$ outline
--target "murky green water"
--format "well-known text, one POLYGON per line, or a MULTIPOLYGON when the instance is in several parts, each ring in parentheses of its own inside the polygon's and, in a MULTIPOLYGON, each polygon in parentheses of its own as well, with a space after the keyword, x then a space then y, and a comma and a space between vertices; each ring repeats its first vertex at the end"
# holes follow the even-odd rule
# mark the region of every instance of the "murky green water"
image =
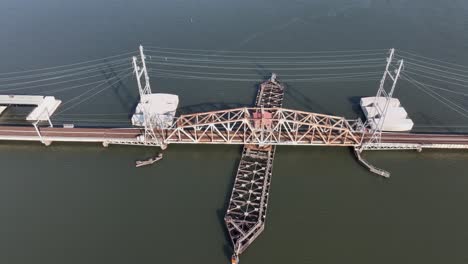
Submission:
MULTIPOLYGON (((134 160, 153 155, 156 150, 149 148, 114 146, 106 149, 98 145, 56 144, 46 148, 38 144, 4 143, 0 144, 0 263, 227 263, 230 250, 222 219, 240 152, 240 147, 220 146, 170 146, 163 161, 154 166, 136 170, 133 166, 134 160)), ((468 4, 464 1, 374 1, 370 0, 298 1, 82 1, 9 1, 0 2, 0 73, 53 66, 104 57, 137 49, 138 44, 177 48, 253 51, 311 51, 397 48, 468 66, 467 44, 468 4)), ((243 263, 468 263, 468 209, 467 155, 464 151, 374 152, 365 154, 370 161, 392 172, 392 179, 386 180, 374 176, 358 165, 347 148, 278 147, 266 230, 241 258, 243 263)), ((192 112, 252 104, 256 86, 272 69, 260 65, 249 77, 259 81, 225 81, 152 78, 153 91, 179 93, 182 112, 192 112)), ((285 107, 356 117, 355 104, 359 96, 375 94, 378 83, 375 79, 356 82, 289 82, 285 101, 285 107)), ((466 124, 467 120, 422 94, 405 82, 401 82, 396 93, 421 131, 425 125, 449 126, 466 124)), ((117 88, 108 90, 67 113, 130 113, 137 99, 136 85, 130 77, 117 88)), ((78 91, 56 95, 66 101, 78 95, 78 91)), ((279 76, 292 73, 278 70, 279 76)))

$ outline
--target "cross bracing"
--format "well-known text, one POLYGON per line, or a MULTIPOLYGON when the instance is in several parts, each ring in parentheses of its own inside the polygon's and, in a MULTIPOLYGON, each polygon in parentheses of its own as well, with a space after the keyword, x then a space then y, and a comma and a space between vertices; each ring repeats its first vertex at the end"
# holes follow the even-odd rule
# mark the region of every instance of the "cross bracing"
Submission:
POLYGON ((165 131, 164 140, 165 144, 178 143, 252 144, 265 145, 320 145, 355 146, 360 144, 360 138, 351 125, 345 118, 341 117, 314 113, 281 108, 257 108, 241 108, 185 115, 180 116, 171 128, 165 131))

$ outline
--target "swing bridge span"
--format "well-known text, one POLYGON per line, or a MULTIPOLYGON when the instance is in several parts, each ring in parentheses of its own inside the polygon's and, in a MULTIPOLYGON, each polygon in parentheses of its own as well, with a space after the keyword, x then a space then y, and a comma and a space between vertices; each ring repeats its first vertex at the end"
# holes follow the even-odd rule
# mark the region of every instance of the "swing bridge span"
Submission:
MULTIPOLYGON (((387 67, 381 81, 377 97, 384 98, 386 103, 377 110, 380 118, 363 122, 359 119, 351 120, 343 117, 284 108, 283 103, 285 87, 274 74, 259 86, 255 103, 252 107, 246 107, 180 115, 174 116, 169 125, 162 125, 157 116, 153 116, 143 102, 141 109, 143 118, 141 126, 124 128, 94 127, 54 127, 50 121, 49 113, 40 113, 41 119, 31 125, 0 125, 0 140, 17 141, 36 141, 48 145, 54 142, 91 142, 107 146, 114 144, 145 146, 156 146, 164 149, 171 144, 227 144, 244 146, 225 215, 225 222, 233 247, 232 263, 237 263, 239 257, 260 234, 264 229, 276 146, 329 146, 354 148, 358 160, 372 172, 388 178, 389 172, 375 167, 361 157, 361 152, 365 150, 421 150, 426 148, 439 149, 468 149, 468 134, 415 133, 407 132, 387 132, 382 129, 395 86, 403 68, 403 61, 398 61, 398 66, 394 72, 388 68, 393 61, 394 50, 391 50, 387 62, 387 67), (41 126, 39 121, 48 121, 51 126, 41 126), (386 80, 391 81, 391 89, 385 87, 386 80), (375 126, 369 126, 369 121, 373 121, 375 126)), ((152 94, 142 46, 138 57, 133 57, 133 67, 141 98, 152 94)), ((422 84, 413 80, 416 85, 422 84)))

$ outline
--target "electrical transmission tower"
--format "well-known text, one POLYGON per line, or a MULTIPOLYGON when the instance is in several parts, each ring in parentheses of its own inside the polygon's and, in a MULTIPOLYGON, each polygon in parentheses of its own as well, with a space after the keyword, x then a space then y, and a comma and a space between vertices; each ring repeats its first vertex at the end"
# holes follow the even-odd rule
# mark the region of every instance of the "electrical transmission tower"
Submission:
POLYGON ((392 97, 398 80, 403 69, 404 61, 400 59, 394 67, 393 62, 395 53, 395 49, 391 49, 389 56, 387 59, 387 63, 382 79, 381 79, 379 88, 373 105, 375 108, 376 113, 367 121, 371 121, 373 124, 373 128, 371 124, 371 136, 369 140, 363 144, 364 149, 368 145, 377 144, 381 143, 381 137, 382 131, 392 97), (385 85, 388 78, 392 82, 389 90, 385 85))
POLYGON ((149 97, 152 93, 149 78, 145 61, 146 58, 143 51, 143 47, 141 44, 139 47, 140 57, 139 61, 137 56, 133 56, 133 65, 134 71, 137 81, 140 97, 140 102, 139 106, 141 111, 143 114, 144 138, 145 144, 151 144, 158 143, 158 138, 155 133, 154 129, 154 125, 156 117, 152 116, 150 109, 149 110, 150 105, 148 101, 149 97))

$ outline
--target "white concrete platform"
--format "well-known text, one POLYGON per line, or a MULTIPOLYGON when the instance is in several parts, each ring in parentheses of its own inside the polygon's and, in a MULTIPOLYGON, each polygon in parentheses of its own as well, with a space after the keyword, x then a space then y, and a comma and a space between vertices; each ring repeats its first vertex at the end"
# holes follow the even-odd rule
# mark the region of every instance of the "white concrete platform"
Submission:
MULTIPOLYGON (((384 121, 382 128, 382 131, 401 132, 403 132, 410 131, 414 125, 413 121, 412 120, 407 118, 405 119, 388 119, 388 116, 384 121)), ((380 119, 378 118, 374 118, 376 119, 369 119, 369 125, 370 125, 372 129, 376 129, 379 123, 380 123, 380 119)))
POLYGON ((408 116, 408 114, 405 109, 401 106, 400 101, 396 98, 374 97, 365 97, 360 99, 360 105, 369 124, 372 129, 377 129, 381 119, 381 115, 385 108, 386 103, 388 102, 388 106, 385 119, 383 121, 382 127, 382 131, 391 131, 398 132, 409 131, 413 128, 414 124, 412 120, 408 116))
POLYGON ((132 124, 135 126, 144 126, 144 117, 143 113, 145 108, 149 112, 153 126, 156 127, 166 128, 172 126, 175 116, 179 101, 179 99, 177 95, 161 93, 155 93, 153 94, 145 95, 141 98, 139 103, 136 108, 135 113, 132 117, 132 124))
MULTIPOLYGON (((373 107, 375 103, 383 109, 385 105, 386 99, 387 98, 381 97, 363 97, 362 99, 361 97, 360 104, 362 106, 369 107, 373 107)), ((396 98, 390 98, 389 107, 397 107, 401 106, 400 101, 396 98)))
MULTIPOLYGON (((404 119, 408 117, 408 115, 406 111, 403 107, 394 107, 396 108, 389 107, 387 110, 387 118, 394 119, 404 119)), ((365 113, 366 117, 370 118, 374 117, 379 114, 378 110, 374 107, 363 107, 364 115, 365 113)))
POLYGON ((38 105, 44 100, 44 96, 30 95, 0 95, 0 105, 38 105))
POLYGON ((47 121, 52 114, 54 113, 61 103, 61 101, 60 100, 56 100, 54 97, 50 96, 46 96, 42 102, 30 113, 26 119, 26 120, 31 121, 47 121))
POLYGON ((37 107, 27 116, 26 120, 31 121, 47 121, 54 113, 61 103, 61 101, 56 99, 52 96, 41 96, 33 95, 35 96, 27 95, 0 95, 0 114, 5 110, 11 105, 28 105, 26 106, 36 105, 37 107))

